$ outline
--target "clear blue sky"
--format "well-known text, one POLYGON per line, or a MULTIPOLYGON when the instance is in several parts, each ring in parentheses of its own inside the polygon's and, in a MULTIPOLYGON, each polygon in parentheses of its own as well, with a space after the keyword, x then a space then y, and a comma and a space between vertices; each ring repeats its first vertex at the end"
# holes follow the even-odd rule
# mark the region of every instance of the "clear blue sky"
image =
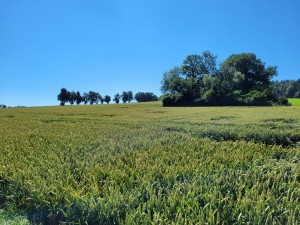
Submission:
POLYGON ((160 96, 162 74, 174 66, 179 66, 188 54, 200 54, 207 49, 218 56, 218 60, 223 61, 232 53, 253 52, 267 64, 278 66, 279 74, 275 79, 300 79, 300 0, 158 0, 0 0, 0 103, 12 106, 21 105, 29 106, 58 105, 57 95, 62 87, 81 92, 93 90, 103 95, 108 94, 112 96, 123 91, 131 90, 134 94, 139 91, 151 91, 160 96))

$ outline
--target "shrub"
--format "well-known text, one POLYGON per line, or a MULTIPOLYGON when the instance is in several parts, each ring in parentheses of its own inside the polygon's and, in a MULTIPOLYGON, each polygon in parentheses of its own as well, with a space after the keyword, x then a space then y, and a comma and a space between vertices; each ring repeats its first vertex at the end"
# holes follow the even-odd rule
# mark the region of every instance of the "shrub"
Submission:
POLYGON ((175 94, 168 94, 164 95, 162 100, 163 106, 179 106, 183 105, 183 96, 181 94, 177 93, 175 94))
POLYGON ((288 106, 289 104, 288 99, 285 97, 279 97, 278 100, 278 104, 284 106, 282 105, 288 106))

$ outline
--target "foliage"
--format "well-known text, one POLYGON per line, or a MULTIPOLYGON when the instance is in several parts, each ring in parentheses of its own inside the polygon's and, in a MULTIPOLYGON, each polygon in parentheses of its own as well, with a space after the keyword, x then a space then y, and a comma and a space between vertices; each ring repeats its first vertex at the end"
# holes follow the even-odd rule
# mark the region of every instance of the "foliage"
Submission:
POLYGON ((68 97, 68 101, 72 106, 75 102, 76 100, 76 96, 77 97, 75 92, 73 91, 71 92, 69 92, 68 97))
POLYGON ((279 97, 278 100, 277 104, 280 105, 286 106, 289 105, 289 102, 287 98, 285 97, 279 97))
POLYGON ((77 91, 75 95, 75 100, 77 105, 78 105, 83 101, 83 97, 81 95, 79 91, 77 91))
POLYGON ((133 95, 132 91, 126 91, 128 92, 124 91, 123 92, 121 96, 123 103, 129 102, 130 103, 133 99, 133 95))
POLYGON ((104 103, 105 101, 108 105, 111 100, 111 97, 107 95, 105 95, 103 101, 104 99, 104 103))
POLYGON ((295 98, 300 98, 300 79, 296 80, 290 80, 278 81, 272 82, 272 88, 276 97, 280 97, 295 98))
POLYGON ((161 91, 166 95, 163 99, 163 106, 191 106, 208 105, 212 106, 221 105, 271 105, 273 101, 277 101, 270 87, 270 79, 277 74, 277 68, 272 66, 266 67, 265 64, 252 53, 245 53, 232 55, 225 60, 218 69, 216 65, 216 56, 207 51, 200 55, 189 55, 183 62, 182 67, 175 67, 163 75, 161 91))
POLYGON ((217 69, 216 68, 216 60, 217 56, 213 55, 208 51, 204 51, 202 55, 188 55, 184 61, 183 62, 182 68, 182 72, 185 76, 189 77, 198 78, 202 78, 205 74, 209 74, 213 75, 216 74, 217 69))
POLYGON ((135 94, 134 99, 138 102, 143 102, 158 101, 158 97, 151 92, 139 92, 135 94))
POLYGON ((95 103, 98 104, 98 102, 101 100, 102 96, 98 93, 93 91, 89 91, 88 96, 88 100, 91 106, 92 105, 95 103))
POLYGON ((121 97, 119 93, 118 93, 114 96, 113 101, 117 104, 119 104, 121 97))
POLYGON ((62 88, 60 93, 59 94, 57 98, 59 102, 60 101, 61 101, 60 105, 62 106, 66 105, 64 104, 69 101, 69 93, 66 88, 62 88))
MULTIPOLYGON (((78 106, 82 101, 85 105, 89 102, 92 106, 95 102, 97 105, 100 101, 102 105, 105 101, 107 104, 111 101, 111 97, 107 95, 104 98, 97 92, 94 91, 84 92, 82 96, 79 91, 75 92, 76 91, 69 92, 66 88, 62 88, 60 93, 58 96, 58 100, 61 101, 61 106, 64 106, 68 101, 72 106, 75 102, 78 106)), ((124 103, 133 101, 133 95, 132 91, 128 91, 126 92, 124 91, 122 95, 116 94, 114 97, 113 101, 114 101, 118 104, 121 98, 124 103)))
POLYGON ((16 213, 10 213, 4 212, 4 211, 0 209, 0 224, 5 225, 28 225, 30 224, 28 220, 25 218, 15 214, 16 213))
POLYGON ((297 107, 219 107, 171 108, 161 107, 158 102, 123 105, 105 105, 77 107, 12 108, 0 111, 0 207, 6 211, 22 211, 33 224, 272 224, 299 224, 300 172, 300 148, 298 144, 300 140, 300 119, 297 107))

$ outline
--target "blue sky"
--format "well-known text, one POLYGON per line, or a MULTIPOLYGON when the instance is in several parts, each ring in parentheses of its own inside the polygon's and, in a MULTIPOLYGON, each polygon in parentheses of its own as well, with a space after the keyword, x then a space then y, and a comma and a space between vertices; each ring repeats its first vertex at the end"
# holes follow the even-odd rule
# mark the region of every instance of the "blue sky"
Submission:
POLYGON ((93 90, 103 95, 108 94, 112 96, 123 91, 151 91, 160 96, 160 83, 163 73, 175 66, 180 66, 187 54, 200 54, 207 49, 218 56, 218 61, 223 61, 232 53, 253 52, 267 64, 278 66, 279 75, 275 79, 300 79, 300 31, 299 27, 300 17, 300 1, 296 0, 275 1, 263 0, 132 0, 0 0, 0 103, 12 106, 20 105, 29 106, 58 105, 57 95, 62 87, 81 92, 93 90))

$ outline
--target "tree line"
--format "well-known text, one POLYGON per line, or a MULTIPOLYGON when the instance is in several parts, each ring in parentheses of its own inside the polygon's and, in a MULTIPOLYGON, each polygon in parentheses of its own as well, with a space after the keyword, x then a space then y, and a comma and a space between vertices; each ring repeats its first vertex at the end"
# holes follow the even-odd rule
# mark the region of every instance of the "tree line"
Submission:
MULTIPOLYGON (((69 91, 65 88, 62 88, 60 92, 57 97, 57 100, 60 101, 60 105, 63 106, 67 103, 71 105, 75 104, 79 105, 82 103, 86 105, 87 104, 93 105, 95 102, 95 104, 99 104, 99 103, 103 104, 104 102, 108 104, 111 102, 111 96, 107 95, 106 94, 103 98, 100 93, 94 91, 84 92, 82 95, 78 90, 77 92, 73 91, 69 91)), ((157 101, 158 97, 151 92, 139 92, 135 94, 135 96, 134 97, 132 91, 123 91, 123 93, 121 94, 117 93, 112 100, 117 104, 119 104, 121 100, 124 103, 129 102, 129 103, 134 99, 138 102, 157 101)))
POLYGON ((234 54, 230 56, 223 62, 218 65, 216 61, 217 57, 207 50, 200 55, 188 55, 180 67, 177 66, 170 70, 164 73, 162 82, 161 91, 165 94, 162 96, 163 106, 203 106, 232 105, 258 105, 287 104, 287 100, 283 98, 278 98, 273 91, 271 83, 271 79, 277 75, 277 66, 268 66, 253 53, 234 54))
POLYGON ((300 98, 300 79, 296 80, 292 80, 276 81, 272 82, 272 88, 276 97, 296 98, 300 98))

